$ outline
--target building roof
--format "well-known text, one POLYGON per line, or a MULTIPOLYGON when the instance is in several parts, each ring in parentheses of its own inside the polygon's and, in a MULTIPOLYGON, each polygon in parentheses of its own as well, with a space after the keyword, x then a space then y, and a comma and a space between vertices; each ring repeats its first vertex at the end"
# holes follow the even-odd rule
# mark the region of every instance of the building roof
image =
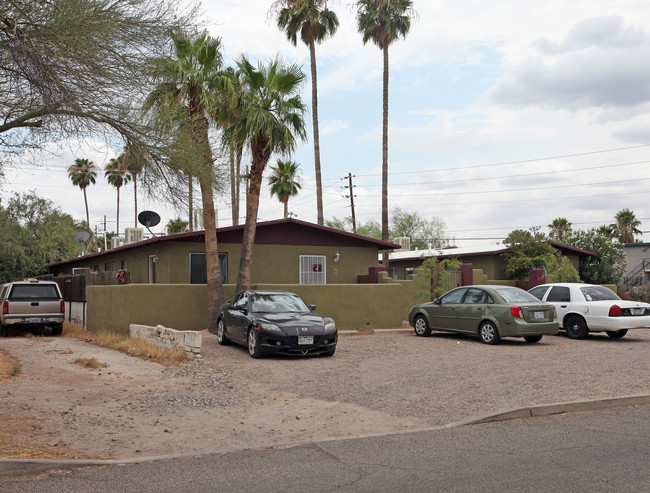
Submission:
MULTIPOLYGON (((256 227, 255 244, 303 245, 322 246, 357 247, 372 247, 382 250, 399 248, 399 245, 392 243, 291 218, 270 221, 258 222, 256 227)), ((100 258, 107 255, 158 243, 171 242, 191 242, 204 243, 205 230, 156 237, 99 252, 86 255, 80 258, 100 258)), ((225 244, 242 244, 244 225, 221 227, 216 229, 218 243, 225 244)), ((51 264, 53 266, 63 265, 77 261, 80 257, 70 259, 51 264)))
MULTIPOLYGON (((481 245, 458 247, 453 247, 438 249, 430 249, 406 251, 398 251, 390 253, 390 261, 413 261, 423 258, 433 257, 444 258, 459 257, 460 258, 474 256, 497 255, 507 252, 509 249, 506 245, 500 244, 495 244, 491 245, 481 245)), ((546 241, 551 245, 563 253, 576 254, 580 256, 597 256, 596 253, 552 241, 546 241)))

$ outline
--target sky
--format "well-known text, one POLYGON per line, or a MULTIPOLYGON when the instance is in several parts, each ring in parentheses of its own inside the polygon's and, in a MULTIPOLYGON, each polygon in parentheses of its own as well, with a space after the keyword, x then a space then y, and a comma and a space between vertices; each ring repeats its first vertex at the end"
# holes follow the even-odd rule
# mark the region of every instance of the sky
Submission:
MULTIPOLYGON (((444 221, 449 241, 457 246, 500 243, 510 231, 540 226, 544 232, 554 218, 565 217, 579 230, 612 223, 617 212, 628 207, 641 222, 642 240, 650 242, 650 2, 639 0, 547 0, 539 3, 508 0, 414 0, 417 15, 407 36, 390 46, 389 119, 389 207, 444 221)), ((373 44, 364 45, 356 27, 355 9, 350 1, 329 2, 341 22, 336 34, 316 47, 321 160, 325 220, 351 216, 347 174, 352 174, 356 222, 381 221, 382 52, 373 44)), ((227 66, 243 54, 261 63, 279 56, 286 62, 302 65, 307 77, 302 89, 309 140, 299 144, 290 158, 300 164, 302 190, 289 201, 289 211, 300 220, 316 222, 316 194, 311 119, 311 86, 308 48, 303 44, 294 47, 269 16, 269 0, 204 0, 202 22, 212 35, 221 37, 227 66)), ((14 192, 33 190, 79 220, 86 219, 82 192, 71 185, 65 170, 78 157, 86 157, 102 167, 120 151, 99 143, 69 141, 54 155, 37 155, 7 173, 8 181, 0 189, 4 201, 14 192)), ((87 190, 92 224, 101 232, 106 215, 109 232, 115 229, 116 191, 101 177, 87 190)), ((159 200, 138 197, 139 208, 157 211, 163 219, 154 232, 162 232, 167 221, 188 212, 164 201, 162 192, 159 200)), ((283 218, 283 205, 270 195, 265 181, 259 209, 259 221, 283 218)), ((134 225, 133 187, 129 184, 121 189, 120 229, 134 225)), ((231 226, 230 197, 216 197, 219 226, 231 226)), ((265 177, 279 157, 272 156, 265 177)))

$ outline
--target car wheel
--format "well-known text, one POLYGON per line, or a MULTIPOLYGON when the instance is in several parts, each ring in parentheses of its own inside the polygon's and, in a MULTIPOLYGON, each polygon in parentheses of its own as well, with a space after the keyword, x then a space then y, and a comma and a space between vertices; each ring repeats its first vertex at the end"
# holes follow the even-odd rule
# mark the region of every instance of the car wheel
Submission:
POLYGON ((8 326, 2 325, 0 325, 0 337, 8 337, 8 326))
POLYGON ((564 325, 565 330, 568 336, 573 339, 585 339, 589 331, 586 323, 583 318, 576 316, 570 316, 566 321, 564 325))
POLYGON ((62 326, 53 326, 52 329, 52 335, 54 336, 58 336, 62 334, 62 326))
POLYGON ((262 354, 261 350, 259 346, 259 340, 257 332, 254 328, 251 327, 248 332, 248 338, 247 336, 248 344, 248 350, 251 357, 256 358, 261 358, 262 354))
POLYGON ((606 333, 610 338, 614 338, 615 339, 624 337, 627 334, 628 330, 626 329, 620 329, 622 330, 612 331, 606 331, 606 333))
POLYGON ((493 322, 489 321, 485 321, 480 325, 479 330, 479 336, 482 342, 486 344, 492 345, 497 344, 500 340, 500 336, 496 327, 493 322))
POLYGON ((413 324, 416 335, 422 337, 426 337, 431 334, 431 330, 426 319, 423 315, 417 315, 414 320, 413 324))
POLYGON ((531 343, 535 343, 540 342, 543 336, 541 335, 537 335, 533 336, 524 336, 525 341, 531 343))
POLYGON ((219 344, 222 345, 230 345, 230 341, 227 338, 225 334, 225 324, 222 318, 218 320, 217 331, 217 339, 219 344))

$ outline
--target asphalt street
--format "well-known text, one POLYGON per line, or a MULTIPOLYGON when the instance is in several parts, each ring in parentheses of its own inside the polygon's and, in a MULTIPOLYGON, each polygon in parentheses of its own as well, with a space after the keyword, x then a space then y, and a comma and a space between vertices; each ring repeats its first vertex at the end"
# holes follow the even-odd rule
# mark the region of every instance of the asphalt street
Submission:
POLYGON ((443 429, 392 434, 373 437, 325 441, 283 448, 239 451, 148 462, 51 472, 41 477, 9 478, 0 482, 2 493, 22 492, 185 492, 217 491, 358 492, 432 491, 457 492, 650 492, 650 405, 640 405, 608 410, 566 414, 488 423, 443 429))

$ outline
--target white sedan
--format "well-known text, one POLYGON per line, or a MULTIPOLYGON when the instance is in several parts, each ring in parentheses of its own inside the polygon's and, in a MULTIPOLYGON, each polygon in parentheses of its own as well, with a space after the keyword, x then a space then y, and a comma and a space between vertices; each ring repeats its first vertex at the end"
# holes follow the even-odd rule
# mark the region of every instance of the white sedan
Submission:
POLYGON ((621 338, 627 333, 628 329, 645 328, 650 328, 650 304, 641 302, 623 300, 607 287, 589 284, 573 283, 557 283, 540 285, 528 290, 533 296, 554 306, 556 310, 560 329, 564 329, 569 337, 575 339, 584 339, 589 332, 600 332, 605 331, 610 338, 621 338))

